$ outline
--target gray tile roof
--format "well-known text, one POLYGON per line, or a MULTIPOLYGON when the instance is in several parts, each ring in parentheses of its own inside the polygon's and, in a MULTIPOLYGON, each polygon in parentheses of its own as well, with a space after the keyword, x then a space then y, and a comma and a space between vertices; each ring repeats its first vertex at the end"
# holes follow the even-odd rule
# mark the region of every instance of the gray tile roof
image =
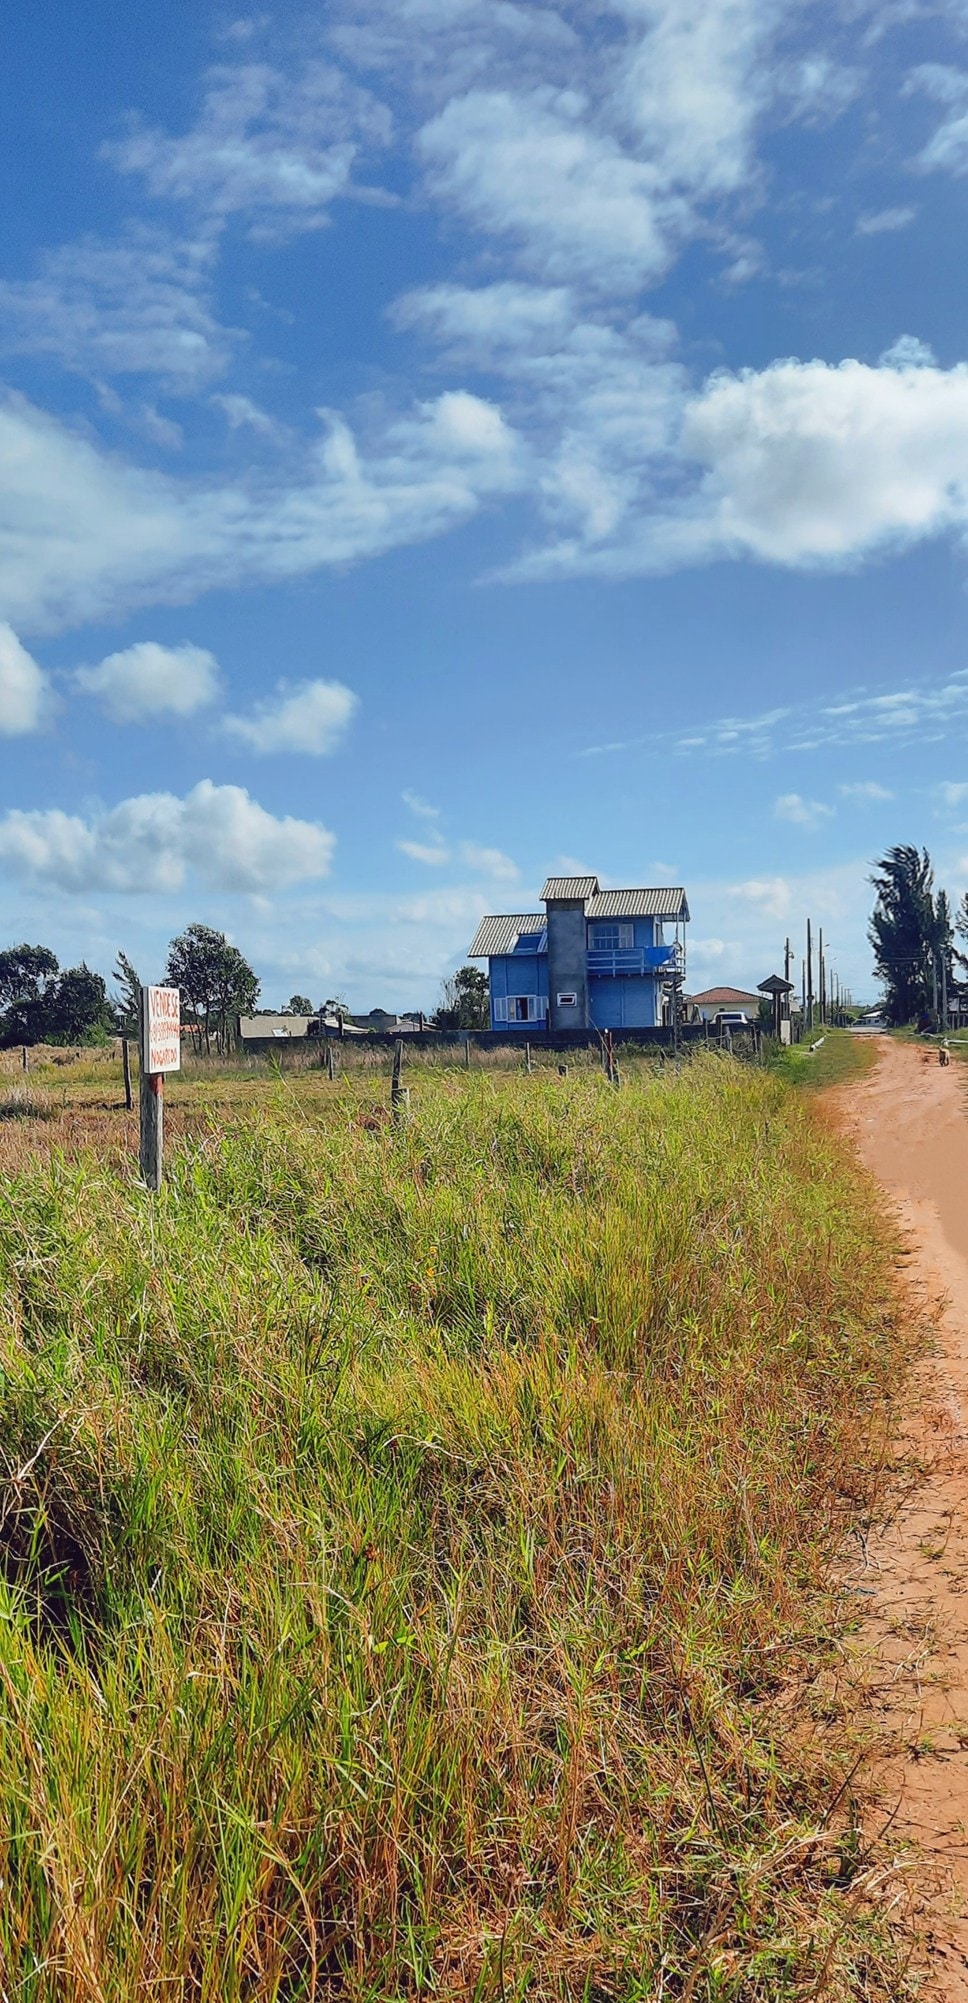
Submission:
POLYGON ((589 897, 586 904, 586 917, 590 920, 642 916, 663 919, 690 918, 685 890, 681 887, 662 887, 652 888, 635 888, 607 891, 589 897))
POLYGON ((521 933, 544 932, 546 924, 545 913, 536 914, 492 915, 483 918, 468 953, 468 959, 497 956, 512 953, 518 937, 521 933))
POLYGON ((542 901, 565 899, 575 899, 585 901, 598 891, 600 883, 596 875, 568 877, 548 877, 540 894, 542 901))

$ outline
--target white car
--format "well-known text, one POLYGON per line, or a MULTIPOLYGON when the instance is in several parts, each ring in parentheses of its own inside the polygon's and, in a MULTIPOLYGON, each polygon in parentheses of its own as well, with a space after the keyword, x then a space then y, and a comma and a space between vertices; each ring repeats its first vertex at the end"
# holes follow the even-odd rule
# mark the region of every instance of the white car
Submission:
POLYGON ((748 1017, 742 1010, 734 1011, 720 1011, 714 1018, 714 1026, 725 1027, 731 1030, 737 1028, 746 1028, 750 1026, 748 1017))

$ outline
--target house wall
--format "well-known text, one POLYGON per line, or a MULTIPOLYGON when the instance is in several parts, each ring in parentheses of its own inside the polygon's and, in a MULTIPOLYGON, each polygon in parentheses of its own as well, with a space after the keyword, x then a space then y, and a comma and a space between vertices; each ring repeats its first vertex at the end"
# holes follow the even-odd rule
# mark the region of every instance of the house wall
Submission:
POLYGON ((589 982, 591 1022, 599 1029, 652 1028, 658 1020, 659 983, 651 977, 625 977, 613 978, 592 976, 589 982))
POLYGON ((584 902, 576 900, 556 900, 547 902, 548 938, 548 967, 550 1022, 552 1031, 587 1028, 588 1013, 587 928, 584 902), (573 992, 577 1000, 572 1004, 558 1003, 558 993, 573 992))
POLYGON ((544 1029, 548 994, 548 957, 544 954, 521 953, 492 958, 489 963, 489 985, 491 1024, 493 1029, 519 1028, 527 1032, 528 1024, 509 1025, 498 1021, 494 1008, 495 999, 515 995, 528 995, 540 997, 541 1011, 535 1027, 544 1029))

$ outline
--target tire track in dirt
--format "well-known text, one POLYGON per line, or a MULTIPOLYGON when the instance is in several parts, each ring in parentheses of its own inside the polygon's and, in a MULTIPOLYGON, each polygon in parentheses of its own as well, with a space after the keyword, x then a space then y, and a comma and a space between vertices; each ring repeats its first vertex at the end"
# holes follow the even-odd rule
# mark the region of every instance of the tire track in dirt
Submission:
POLYGON ((870 1609, 856 1642, 856 1663, 889 1751, 879 1777, 885 1801, 899 1804, 889 1833, 899 1872, 911 1879, 916 1920, 926 1935, 935 1996, 945 2003, 968 2003, 968 1089, 968 1072, 957 1062, 941 1068, 933 1051, 884 1038, 876 1066, 863 1080, 829 1094, 828 1103, 890 1201, 899 1221, 915 1303, 929 1315, 936 1331, 934 1351, 917 1372, 904 1426, 902 1452, 916 1472, 890 1521, 871 1531, 853 1588, 870 1609))

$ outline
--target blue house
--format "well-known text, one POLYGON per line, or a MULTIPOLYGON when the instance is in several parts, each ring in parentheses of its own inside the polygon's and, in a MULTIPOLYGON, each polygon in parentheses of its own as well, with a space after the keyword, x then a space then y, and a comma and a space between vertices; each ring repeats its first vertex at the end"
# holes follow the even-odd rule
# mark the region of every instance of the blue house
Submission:
POLYGON ((690 916, 684 889, 665 887, 601 891, 597 876, 549 878, 541 893, 543 913, 487 916, 482 920, 469 951, 469 958, 488 960, 491 1028, 613 1029, 654 1027, 663 1020, 663 994, 672 974, 685 975, 685 928, 690 916))

